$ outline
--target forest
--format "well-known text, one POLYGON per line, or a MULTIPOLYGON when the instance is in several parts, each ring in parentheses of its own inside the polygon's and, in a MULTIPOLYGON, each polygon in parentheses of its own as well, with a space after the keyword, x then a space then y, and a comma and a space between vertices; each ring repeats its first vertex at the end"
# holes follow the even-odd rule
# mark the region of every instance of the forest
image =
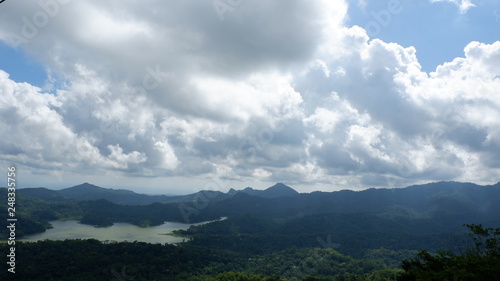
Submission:
MULTIPOLYGON (((160 244, 152 244, 141 242, 101 242, 94 239, 54 241, 49 240, 16 244, 16 254, 19 258, 17 264, 17 270, 14 275, 5 269, 0 272, 0 280, 179 280, 212 280, 216 281, 275 280, 327 280, 331 281, 348 280, 368 280, 372 281, 393 280, 499 280, 500 274, 500 228, 485 228, 479 225, 468 225, 470 232, 467 248, 459 254, 444 250, 431 253, 425 250, 417 252, 410 251, 381 249, 367 251, 362 258, 356 259, 342 254, 332 248, 324 247, 293 247, 277 251, 261 249, 257 255, 245 248, 229 250, 212 245, 201 245, 189 242, 178 245, 160 244), (397 263, 403 258, 402 264, 397 263)), ((0 245, 0 252, 7 253, 10 246, 4 243, 0 245)), ((267 244, 260 247, 266 248, 267 244)))
MULTIPOLYGON (((206 204, 200 205, 199 195, 140 205, 121 204, 101 198, 78 200, 40 189, 18 193, 16 205, 18 222, 16 230, 17 237, 45 231, 53 220, 72 219, 95 226, 106 227, 118 222, 125 222, 144 227, 161 224, 165 221, 186 222, 186 209, 190 222, 227 217, 223 219, 177 231, 171 234, 186 237, 186 242, 175 245, 163 244, 152 244, 136 241, 123 242, 88 240, 16 242, 16 275, 8 275, 7 264, 0 274, 0 280, 432 280, 500 280, 500 232, 498 214, 500 184, 489 186, 455 183, 437 183, 397 190, 369 190, 358 192, 346 191, 327 193, 297 194, 284 185, 265 193, 248 189, 244 192, 213 193, 206 204)), ((0 219, 7 220, 7 206, 0 204, 0 219)), ((10 245, 0 242, 0 252, 8 254, 10 245)), ((5 202, 6 192, 0 187, 0 202, 5 202)), ((120 191, 130 200, 136 195, 120 191)), ((2 228, 0 234, 6 238, 7 230, 2 228)), ((143 203, 152 199, 142 196, 143 203)))

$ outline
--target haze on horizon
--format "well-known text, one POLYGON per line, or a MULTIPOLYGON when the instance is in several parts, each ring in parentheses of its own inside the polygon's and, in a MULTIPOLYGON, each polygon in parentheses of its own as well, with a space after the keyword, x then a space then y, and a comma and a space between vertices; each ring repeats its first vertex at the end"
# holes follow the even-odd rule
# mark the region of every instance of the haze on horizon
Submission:
POLYGON ((132 189, 137 192, 161 194, 185 194, 204 189, 221 190, 252 188, 263 189, 281 181, 301 192, 380 187, 400 187, 443 180, 493 184, 499 181, 500 163, 500 2, 472 0, 388 0, 375 3, 360 0, 284 1, 236 1, 216 0, 194 1, 155 0, 146 5, 141 2, 52 0, 41 6, 38 1, 4 1, 0 7, 0 170, 6 171, 9 164, 18 166, 20 187, 64 188, 86 182, 109 188, 132 189))

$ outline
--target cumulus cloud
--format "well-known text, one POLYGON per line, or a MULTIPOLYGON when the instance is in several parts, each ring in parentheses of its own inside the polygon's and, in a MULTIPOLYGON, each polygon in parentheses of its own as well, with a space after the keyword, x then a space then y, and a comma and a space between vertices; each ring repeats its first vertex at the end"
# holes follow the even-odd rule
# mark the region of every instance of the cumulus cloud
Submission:
POLYGON ((127 154, 125 154, 119 144, 115 145, 108 145, 108 148, 110 152, 109 158, 116 161, 117 163, 121 164, 120 168, 122 168, 126 169, 129 162, 135 164, 144 162, 148 159, 147 158, 144 153, 140 153, 137 151, 133 151, 127 154))
MULTIPOLYGON (((30 167, 40 173, 61 170, 91 175, 102 172, 135 177, 179 177, 186 180, 216 177, 241 181, 261 180, 302 184, 319 182, 339 187, 396 186, 430 180, 463 180, 481 182, 494 182, 500 170, 500 102, 500 41, 489 45, 473 41, 464 48, 464 56, 443 64, 430 74, 422 71, 414 48, 369 38, 365 30, 356 26, 348 28, 343 25, 347 9, 346 1, 246 1, 220 18, 210 1, 158 1, 147 4, 118 1, 90 1, 59 4, 58 9, 33 36, 23 36, 23 16, 30 22, 41 9, 36 2, 11 2, 1 20, 0 40, 15 45, 15 35, 25 38, 18 47, 35 56, 52 72, 62 75, 66 84, 51 95, 26 83, 15 83, 4 71, 0 71, 0 130, 3 136, 0 142, 0 158, 30 167)), ((454 1, 466 10, 473 5, 467 1, 454 1)))
POLYGON ((459 8, 460 12, 460 13, 464 14, 471 8, 476 6, 472 3, 472 0, 429 0, 432 2, 449 2, 455 4, 459 8))

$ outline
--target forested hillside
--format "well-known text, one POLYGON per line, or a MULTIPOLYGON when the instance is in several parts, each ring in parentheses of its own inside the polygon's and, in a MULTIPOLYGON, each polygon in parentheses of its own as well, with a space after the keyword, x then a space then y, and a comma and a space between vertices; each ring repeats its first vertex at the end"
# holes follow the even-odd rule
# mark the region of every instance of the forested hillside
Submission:
MULTIPOLYGON (((85 240, 43 241, 16 244, 17 269, 15 275, 4 270, 0 271, 0 280, 76 280, 138 280, 252 281, 290 281, 294 280, 315 281, 390 281, 421 281, 436 280, 485 281, 500 280, 500 229, 483 228, 479 225, 469 225, 472 236, 465 245, 471 246, 458 254, 451 251, 440 251, 436 254, 423 250, 419 252, 399 250, 377 249, 369 250, 360 258, 354 258, 344 255, 329 247, 336 244, 327 243, 319 246, 302 248, 291 247, 284 250, 266 250, 267 253, 256 254, 244 249, 226 250, 210 245, 201 246, 188 242, 177 246, 135 242, 105 243, 92 239, 85 240)), ((9 252, 9 245, 0 243, 0 252, 9 252)), ((268 245, 251 245, 264 248, 268 245)))
MULTIPOLYGON (((226 217, 225 219, 176 231, 175 235, 185 236, 189 241, 179 246, 138 243, 104 243, 92 240, 56 241, 44 241, 33 243, 18 243, 19 267, 24 269, 16 277, 20 280, 87 280, 109 280, 123 269, 137 280, 396 280, 398 275, 403 280, 426 280, 410 278, 424 274, 431 265, 448 266, 450 260, 465 263, 460 253, 468 253, 471 245, 466 225, 482 224, 486 227, 498 227, 500 223, 500 184, 483 186, 467 183, 442 182, 399 189, 371 189, 363 191, 317 192, 301 194, 282 184, 275 185, 267 190, 259 191, 248 188, 241 191, 232 190, 226 193, 202 191, 165 203, 139 204, 135 205, 114 203, 105 199, 89 200, 77 200, 48 189, 28 189, 17 194, 16 205, 18 220, 16 227, 17 237, 43 231, 50 226, 49 221, 61 219, 76 219, 83 223, 103 227, 109 226, 116 222, 125 222, 144 227, 159 225, 166 221, 179 222, 200 222, 226 217), (52 271, 56 266, 60 267, 59 271, 52 271), (446 255, 439 249, 447 249, 446 255)), ((496 249, 477 255, 468 254, 467 259, 479 264, 487 262, 496 266, 496 249), (493 258, 486 259, 470 257, 484 257, 486 253, 493 258)), ((6 189, 0 188, 0 218, 7 219, 6 189)), ((484 237, 500 233, 476 227, 474 230, 484 237)), ((493 249, 498 246, 498 240, 491 240, 487 246, 493 249)), ((7 229, 0 229, 1 237, 7 237, 7 229)), ((89 187, 75 188, 79 193, 89 187)), ((136 193, 120 192, 135 197, 136 193)), ((109 195, 108 191, 98 188, 103 193, 109 195)), ((91 187, 94 197, 96 188, 91 187)), ((87 198, 83 193, 79 198, 87 198)))
MULTIPOLYGON (((437 231, 454 231, 465 223, 482 223, 488 225, 499 224, 500 203, 500 184, 489 186, 481 186, 469 183, 440 182, 430 184, 399 189, 371 189, 363 191, 316 192, 300 194, 283 184, 278 184, 264 191, 249 189, 224 193, 217 191, 204 191, 172 199, 170 203, 161 203, 143 204, 145 196, 149 196, 122 190, 110 190, 85 184, 56 192, 46 189, 20 189, 18 196, 19 209, 24 218, 48 226, 47 221, 64 218, 76 218, 87 224, 103 226, 108 226, 115 222, 125 222, 141 226, 158 225, 165 221, 171 221, 193 223, 246 214, 261 217, 284 219, 293 219, 320 214, 366 214, 370 216, 370 221, 379 220, 404 229, 415 224, 414 229, 422 229, 437 231), (130 195, 128 204, 118 204, 105 199, 85 200, 89 197, 97 198, 96 189, 107 197, 117 193, 130 195), (131 198, 137 198, 138 204, 130 205, 131 198), (67 198, 71 192, 73 199, 67 198), (89 196, 84 194, 87 189, 89 196)), ((381 222, 358 222, 356 217, 354 225, 367 227, 381 222)), ((0 198, 6 198, 6 189, 0 189, 0 198)), ((153 200, 166 197, 153 197, 146 200, 153 200)), ((1 200, 0 207, 5 205, 6 200, 1 200)))

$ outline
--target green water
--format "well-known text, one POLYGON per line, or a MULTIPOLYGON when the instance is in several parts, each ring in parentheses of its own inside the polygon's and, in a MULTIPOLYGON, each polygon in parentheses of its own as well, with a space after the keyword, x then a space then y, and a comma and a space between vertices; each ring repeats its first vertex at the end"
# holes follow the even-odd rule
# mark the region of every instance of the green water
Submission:
POLYGON ((189 228, 190 224, 167 222, 159 226, 144 228, 125 223, 116 223, 112 226, 104 228, 99 228, 89 225, 81 224, 74 220, 66 221, 50 221, 53 228, 47 230, 43 233, 25 236, 19 241, 35 241, 48 239, 53 240, 76 239, 85 239, 92 238, 103 241, 138 241, 152 243, 174 243, 183 242, 186 238, 163 235, 161 234, 169 233, 175 230, 189 228))

